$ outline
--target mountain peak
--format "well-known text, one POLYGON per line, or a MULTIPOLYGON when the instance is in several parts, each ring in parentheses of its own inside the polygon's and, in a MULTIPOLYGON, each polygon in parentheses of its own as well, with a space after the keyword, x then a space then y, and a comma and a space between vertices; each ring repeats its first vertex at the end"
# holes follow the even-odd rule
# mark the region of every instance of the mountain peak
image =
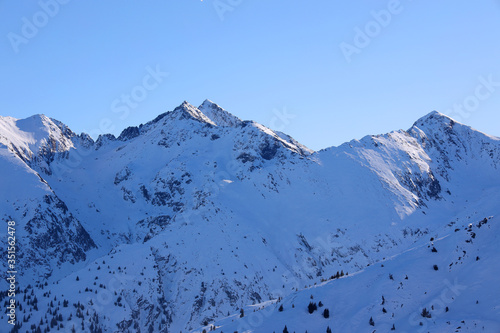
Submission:
MULTIPOLYGON (((75 135, 65 125, 42 114, 36 114, 24 119, 17 119, 10 117, 2 117, 0 120, 0 143, 14 153, 24 161, 29 161, 37 157, 42 157, 42 160, 46 157, 49 159, 53 157, 53 153, 63 152, 67 151, 74 146, 71 139, 75 135)), ((40 168, 47 167, 41 162, 40 168)))
POLYGON ((19 128, 23 127, 22 129, 27 132, 34 132, 39 129, 47 127, 51 122, 50 118, 49 118, 43 114, 36 114, 29 117, 22 119, 17 120, 16 123, 17 123, 19 128))
POLYGON ((240 119, 213 102, 208 99, 206 99, 198 108, 201 112, 209 118, 216 124, 219 126, 225 126, 234 127, 239 125, 243 122, 240 119))
POLYGON ((421 128, 423 127, 436 126, 434 125, 449 127, 453 125, 457 122, 450 117, 435 110, 417 120, 413 125, 413 127, 417 127, 421 128))
POLYGON ((181 105, 175 108, 172 112, 174 114, 180 114, 180 118, 179 119, 191 118, 196 120, 216 126, 216 124, 208 117, 204 114, 197 108, 192 105, 186 101, 184 101, 181 105))
POLYGON ((213 104, 218 105, 209 99, 205 99, 203 103, 202 102, 201 106, 206 105, 211 105, 213 104))

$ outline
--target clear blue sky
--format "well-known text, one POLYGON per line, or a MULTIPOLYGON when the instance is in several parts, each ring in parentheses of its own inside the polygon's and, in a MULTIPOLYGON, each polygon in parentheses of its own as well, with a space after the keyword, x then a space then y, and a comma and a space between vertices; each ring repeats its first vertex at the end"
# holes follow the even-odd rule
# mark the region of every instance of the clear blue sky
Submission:
POLYGON ((487 133, 500 136, 500 0, 473 1, 465 0, 422 1, 408 0, 375 1, 371 0, 347 1, 317 0, 305 1, 207 0, 92 1, 64 0, 55 7, 56 0, 36 1, 0 1, 0 97, 0 115, 23 118, 39 112, 60 120, 77 132, 86 131, 95 137, 103 127, 117 134, 125 127, 146 122, 186 100, 197 106, 207 97, 243 119, 251 119, 287 133, 313 149, 320 149, 367 135, 409 128, 416 119, 433 110, 452 115, 457 119, 487 133), (150 77, 148 73, 157 69, 169 76, 150 77), (462 105, 463 111, 453 111, 454 104, 462 105), (126 102, 123 95, 135 95, 126 102))

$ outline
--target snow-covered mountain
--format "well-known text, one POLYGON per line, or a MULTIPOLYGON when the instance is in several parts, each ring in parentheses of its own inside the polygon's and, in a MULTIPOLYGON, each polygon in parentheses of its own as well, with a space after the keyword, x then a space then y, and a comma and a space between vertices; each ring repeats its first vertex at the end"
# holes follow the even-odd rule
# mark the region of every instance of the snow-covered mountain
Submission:
MULTIPOLYGON (((95 142, 86 134, 77 135, 60 122, 39 114, 23 120, 0 116, 0 219, 5 223, 0 237, 7 240, 7 221, 16 221, 18 300, 17 319, 22 332, 54 330, 92 332, 193 332, 214 329, 219 332, 282 332, 286 324, 289 332, 326 332, 327 327, 340 332, 386 332, 393 327, 400 332, 500 331, 500 290, 494 286, 499 272, 498 225, 500 190, 500 139, 477 131, 435 111, 418 120, 409 130, 368 137, 314 152, 287 135, 251 121, 243 121, 207 99, 198 109, 187 102, 143 125, 126 128, 117 138, 110 134, 99 136, 95 142), (321 301, 323 305, 309 315, 308 303, 321 301), (440 297, 446 297, 447 312, 440 307, 440 297), (430 313, 430 318, 420 316, 424 306, 430 313), (327 307, 330 317, 321 316, 327 307)), ((11 328, 5 313, 0 319, 3 332, 11 328)), ((1 252, 7 254, 7 241, 0 242, 1 252)), ((10 301, 6 293, 0 293, 3 302, 10 301)), ((7 272, 7 260, 2 261, 3 272, 7 272)), ((5 278, 0 289, 9 289, 5 278)))

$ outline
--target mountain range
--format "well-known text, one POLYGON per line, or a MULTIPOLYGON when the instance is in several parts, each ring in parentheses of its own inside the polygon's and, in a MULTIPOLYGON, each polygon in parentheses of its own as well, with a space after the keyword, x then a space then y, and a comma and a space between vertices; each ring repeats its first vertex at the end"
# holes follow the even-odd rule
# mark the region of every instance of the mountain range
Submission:
POLYGON ((252 121, 244 121, 208 100, 197 108, 187 102, 143 125, 127 128, 117 137, 107 133, 94 140, 85 133, 77 134, 61 122, 40 114, 24 119, 0 116, 0 219, 2 223, 0 250, 7 257, 8 221, 15 221, 16 253, 16 325, 8 325, 7 259, 3 259, 0 300, 6 310, 0 317, 0 331, 41 332, 55 331, 70 332, 281 332, 403 332, 500 332, 500 241, 500 138, 480 132, 435 111, 417 120, 411 128, 363 138, 318 151, 311 150, 289 136, 252 121))

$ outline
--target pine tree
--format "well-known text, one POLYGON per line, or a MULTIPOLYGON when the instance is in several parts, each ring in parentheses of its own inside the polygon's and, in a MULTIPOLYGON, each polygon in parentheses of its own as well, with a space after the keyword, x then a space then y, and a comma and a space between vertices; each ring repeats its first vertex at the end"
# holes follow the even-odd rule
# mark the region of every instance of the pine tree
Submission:
POLYGON ((280 312, 282 312, 284 309, 282 304, 281 304, 278 310, 280 312))
POLYGON ((430 312, 425 308, 423 308, 421 315, 422 317, 426 318, 430 318, 432 317, 430 312))
POLYGON ((372 317, 370 317, 369 323, 371 326, 375 326, 375 323, 372 317))
POLYGON ((330 315, 329 313, 329 309, 327 308, 325 308, 323 312, 323 317, 326 319, 328 319, 330 315))
POLYGON ((329 326, 328 326, 326 330, 326 333, 332 333, 332 331, 329 326))
POLYGON ((315 311, 317 310, 317 304, 312 302, 310 302, 308 306, 308 312, 311 314, 315 311))
POLYGON ((286 325, 285 326, 283 330, 283 333, 289 333, 289 332, 286 325))

